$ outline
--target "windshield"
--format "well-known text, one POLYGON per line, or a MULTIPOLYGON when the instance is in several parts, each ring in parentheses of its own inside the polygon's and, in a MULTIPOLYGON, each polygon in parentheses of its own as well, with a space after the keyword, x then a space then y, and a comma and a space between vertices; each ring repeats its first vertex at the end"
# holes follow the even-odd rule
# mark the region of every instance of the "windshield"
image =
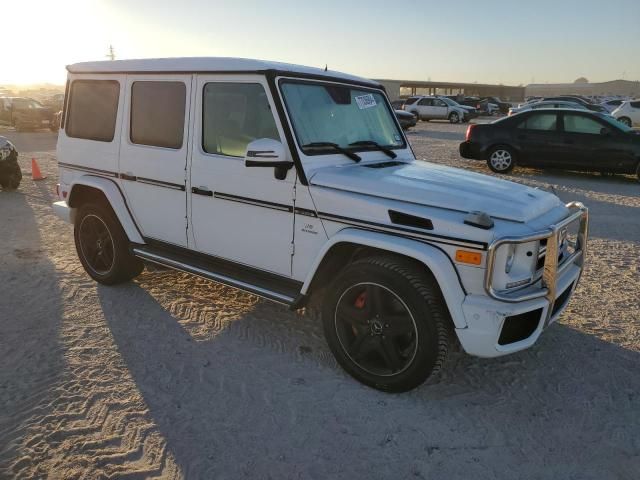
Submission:
POLYGON ((599 117, 616 128, 625 132, 632 132, 634 129, 621 122, 615 118, 610 116, 611 115, 599 115, 599 117))
POLYGON ((357 142, 372 141, 381 146, 392 148, 405 148, 405 142, 391 110, 388 106, 385 97, 379 92, 358 87, 297 81, 283 81, 281 85, 284 100, 299 144, 306 154, 312 147, 305 148, 302 146, 321 143, 331 143, 340 147, 355 150, 369 150, 373 146, 364 144, 353 146, 357 142))

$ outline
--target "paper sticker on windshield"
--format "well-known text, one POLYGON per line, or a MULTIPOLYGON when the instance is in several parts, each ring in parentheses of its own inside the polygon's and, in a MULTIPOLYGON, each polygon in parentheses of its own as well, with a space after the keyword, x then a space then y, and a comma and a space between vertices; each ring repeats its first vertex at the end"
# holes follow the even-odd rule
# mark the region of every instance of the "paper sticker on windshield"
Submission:
POLYGON ((355 98, 356 102, 360 110, 365 109, 373 107, 375 107, 377 104, 373 95, 371 94, 365 94, 367 95, 357 96, 355 98))

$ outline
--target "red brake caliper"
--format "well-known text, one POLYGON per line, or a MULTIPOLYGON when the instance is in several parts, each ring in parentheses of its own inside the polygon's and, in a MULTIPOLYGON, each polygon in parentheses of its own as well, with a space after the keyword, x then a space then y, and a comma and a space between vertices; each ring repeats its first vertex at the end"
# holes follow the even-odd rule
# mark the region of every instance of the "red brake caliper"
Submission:
POLYGON ((356 298, 355 304, 354 304, 356 308, 361 309, 365 307, 366 301, 367 293, 368 292, 364 291, 356 298))

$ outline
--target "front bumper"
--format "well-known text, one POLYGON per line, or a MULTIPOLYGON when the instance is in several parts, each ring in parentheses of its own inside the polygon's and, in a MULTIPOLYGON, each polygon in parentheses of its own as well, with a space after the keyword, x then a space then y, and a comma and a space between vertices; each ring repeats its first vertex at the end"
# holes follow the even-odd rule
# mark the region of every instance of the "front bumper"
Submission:
POLYGON ((74 208, 69 207, 65 201, 59 201, 54 203, 53 203, 52 207, 55 214, 61 219, 68 223, 74 223, 75 212, 74 208))
POLYGON ((574 265, 563 273, 557 284, 558 292, 552 305, 546 298, 540 298, 517 303, 507 303, 492 299, 486 296, 474 295, 467 296, 462 306, 467 328, 456 329, 457 336, 464 350, 469 354, 481 357, 495 357, 510 354, 531 347, 538 339, 547 326, 555 322, 560 316, 568 304, 580 277, 582 270, 580 266, 574 265), (528 313, 537 317, 537 322, 528 336, 511 343, 501 344, 501 336, 508 320, 513 317, 518 317, 528 313), (561 299, 560 303, 556 303, 557 299, 561 299))
POLYGON ((546 327, 556 321, 569 302, 583 271, 587 247, 588 229, 588 209, 578 202, 566 205, 573 212, 565 219, 543 231, 524 236, 498 239, 489 246, 487 256, 485 284, 486 296, 475 295, 467 296, 462 306, 467 326, 456 330, 459 339, 465 351, 471 354, 484 357, 500 356, 530 347, 535 342, 546 327), (530 286, 507 292, 494 290, 492 286, 495 253, 500 246, 506 243, 523 243, 546 238, 546 252, 541 277, 536 279, 530 286), (560 247, 566 238, 567 227, 575 222, 580 222, 573 253, 566 256, 560 254, 560 247))

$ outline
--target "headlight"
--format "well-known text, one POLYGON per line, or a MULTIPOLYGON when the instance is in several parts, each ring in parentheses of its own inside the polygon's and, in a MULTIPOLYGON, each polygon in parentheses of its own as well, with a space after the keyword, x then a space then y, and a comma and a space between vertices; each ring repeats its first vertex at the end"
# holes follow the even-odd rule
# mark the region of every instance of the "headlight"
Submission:
POLYGON ((11 153, 12 149, 8 148, 5 147, 0 149, 0 160, 4 161, 4 160, 8 158, 11 153))
POLYGON ((513 264, 515 260, 515 245, 511 244, 507 247, 509 247, 509 252, 508 250, 505 266, 505 273, 508 274, 510 273, 513 266, 513 264))
POLYGON ((504 244, 497 249, 495 257, 493 279, 492 283, 495 290, 509 290, 525 286, 531 283, 535 280, 538 259, 539 243, 537 240, 532 242, 517 244, 504 244))

